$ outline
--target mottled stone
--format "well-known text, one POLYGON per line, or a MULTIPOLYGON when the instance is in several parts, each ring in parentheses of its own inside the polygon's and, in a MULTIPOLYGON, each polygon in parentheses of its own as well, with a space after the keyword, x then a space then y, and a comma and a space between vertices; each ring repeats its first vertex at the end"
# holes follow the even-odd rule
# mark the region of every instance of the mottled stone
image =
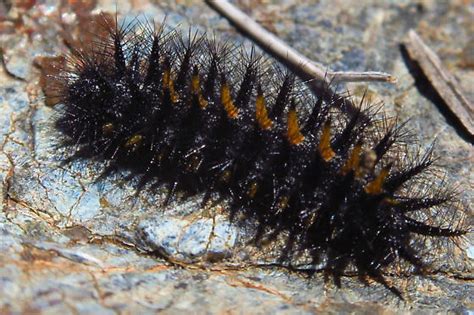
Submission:
MULTIPOLYGON (((62 28, 75 35, 77 20, 88 15, 87 7, 95 7, 95 11, 118 12, 120 17, 131 20, 137 13, 160 22, 167 15, 167 23, 185 30, 191 25, 239 44, 250 46, 249 42, 201 1, 118 1, 87 1, 87 6, 71 5, 64 1, 38 0, 34 6, 13 4, 9 11, 3 5, 0 22, 0 42, 9 71, 26 82, 17 80, 0 70, 0 314, 58 313, 105 314, 114 313, 153 314, 159 311, 169 313, 320 313, 421 313, 444 312, 469 313, 474 309, 472 276, 474 258, 472 233, 457 247, 451 245, 453 254, 437 256, 438 272, 425 279, 415 275, 391 279, 406 292, 407 302, 400 301, 379 284, 365 286, 353 277, 343 277, 340 290, 318 273, 311 280, 281 268, 268 266, 245 245, 246 231, 228 221, 224 212, 200 211, 200 197, 163 206, 164 189, 146 189, 136 196, 133 182, 124 182, 124 173, 96 182, 100 167, 93 162, 76 162, 71 165, 61 165, 60 160, 65 153, 57 144, 58 135, 52 127, 55 111, 44 104, 39 85, 39 70, 33 65, 36 56, 54 56, 68 51, 61 37, 62 28)), ((474 203, 472 164, 474 154, 473 149, 440 112, 430 98, 417 88, 400 52, 400 45, 410 28, 415 28, 446 64, 472 99, 474 80, 469 44, 473 40, 472 15, 474 7, 465 1, 326 0, 320 1, 280 0, 276 1, 236 1, 238 5, 278 36, 307 56, 336 70, 378 70, 392 73, 399 79, 398 84, 351 84, 347 86, 357 98, 367 89, 372 99, 385 101, 384 110, 403 119, 411 118, 407 125, 412 130, 422 147, 427 147, 435 138, 448 181, 459 186, 461 200, 467 208, 474 203)), ((268 252, 260 250, 263 257, 268 252)))
POLYGON ((232 249, 235 244, 237 236, 236 228, 231 225, 221 216, 217 216, 213 218, 201 218, 192 220, 188 220, 172 217, 165 214, 146 219, 140 222, 137 227, 138 243, 142 242, 152 251, 158 251, 162 254, 174 260, 181 261, 190 262, 204 259, 214 261, 229 256, 232 249))

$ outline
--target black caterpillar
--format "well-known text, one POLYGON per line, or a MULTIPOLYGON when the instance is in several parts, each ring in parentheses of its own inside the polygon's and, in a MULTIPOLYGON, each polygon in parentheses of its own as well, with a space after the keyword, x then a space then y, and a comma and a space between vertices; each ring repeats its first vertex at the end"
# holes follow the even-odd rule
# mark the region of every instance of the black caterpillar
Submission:
POLYGON ((400 291, 388 283, 382 274, 392 263, 404 261, 423 273, 425 265, 418 255, 424 246, 414 241, 420 237, 455 237, 466 233, 444 218, 434 218, 432 210, 438 207, 448 207, 453 194, 449 189, 432 187, 426 175, 434 162, 431 150, 412 159, 407 157, 404 127, 379 114, 377 106, 360 106, 354 115, 348 116, 321 97, 313 97, 305 86, 290 73, 271 65, 254 51, 246 53, 233 46, 192 33, 187 36, 154 28, 147 24, 119 26, 109 21, 104 23, 108 36, 98 36, 91 49, 75 49, 69 57, 69 64, 56 79, 61 85, 59 92, 62 105, 56 127, 64 136, 64 145, 77 148, 71 159, 88 158, 105 162, 103 176, 118 169, 128 169, 139 178, 138 190, 148 183, 169 185, 168 202, 179 192, 187 196, 203 193, 205 203, 216 195, 229 199, 229 216, 257 222, 255 241, 274 240, 284 235, 285 243, 281 253, 281 261, 287 263, 303 255, 309 257, 311 266, 324 262, 326 271, 340 286, 340 277, 351 265, 361 277, 375 279, 400 297, 400 291), (430 189, 418 188, 421 182, 430 189), (428 222, 442 222, 436 227, 428 222), (297 115, 306 111, 305 119, 297 115))

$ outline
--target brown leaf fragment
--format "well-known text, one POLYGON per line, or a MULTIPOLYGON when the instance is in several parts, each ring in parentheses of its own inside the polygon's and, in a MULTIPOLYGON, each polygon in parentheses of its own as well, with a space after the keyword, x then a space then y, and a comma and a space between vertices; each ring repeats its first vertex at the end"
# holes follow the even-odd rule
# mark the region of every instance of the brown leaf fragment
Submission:
POLYGON ((64 56, 52 57, 41 57, 43 56, 35 58, 35 65, 40 69, 41 73, 40 79, 39 83, 42 89, 45 96, 45 102, 47 106, 53 106, 60 102, 61 96, 61 92, 63 87, 60 80, 56 79, 65 67, 66 60, 64 56))

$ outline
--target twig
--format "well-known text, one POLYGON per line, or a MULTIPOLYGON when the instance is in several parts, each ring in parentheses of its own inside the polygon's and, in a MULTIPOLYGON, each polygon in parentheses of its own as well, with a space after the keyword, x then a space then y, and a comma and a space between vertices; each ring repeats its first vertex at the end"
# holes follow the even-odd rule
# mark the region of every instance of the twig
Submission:
POLYGON ((316 79, 317 80, 336 83, 339 82, 356 82, 377 81, 395 83, 397 78, 387 73, 379 72, 334 72, 302 55, 262 27, 251 18, 226 0, 206 0, 206 3, 226 18, 237 28, 248 36, 254 41, 263 49, 297 73, 300 77, 316 79))
POLYGON ((336 82, 363 82, 376 81, 380 82, 397 83, 397 78, 387 73, 375 71, 359 72, 347 71, 343 72, 335 71, 328 72, 328 76, 336 82))
POLYGON ((406 44, 407 51, 412 59, 417 62, 421 69, 428 79, 431 84, 444 101, 447 109, 456 119, 459 124, 469 133, 471 137, 474 137, 474 109, 473 105, 467 98, 460 89, 457 81, 447 70, 443 65, 441 61, 434 51, 429 48, 422 40, 414 30, 409 30, 408 37, 406 44))
POLYGON ((348 73, 329 72, 322 66, 303 56, 266 30, 248 16, 226 0, 204 0, 207 4, 230 21, 236 28, 249 37, 264 50, 285 65, 303 80, 308 85, 315 95, 334 106, 339 108, 350 116, 357 114, 364 116, 350 98, 338 95, 333 89, 333 85, 337 87, 336 81, 342 81, 351 77, 351 80, 345 81, 369 81, 375 78, 385 77, 389 79, 383 81, 393 82, 397 81, 392 76, 380 73, 376 75, 372 73, 368 76, 362 73, 348 73))

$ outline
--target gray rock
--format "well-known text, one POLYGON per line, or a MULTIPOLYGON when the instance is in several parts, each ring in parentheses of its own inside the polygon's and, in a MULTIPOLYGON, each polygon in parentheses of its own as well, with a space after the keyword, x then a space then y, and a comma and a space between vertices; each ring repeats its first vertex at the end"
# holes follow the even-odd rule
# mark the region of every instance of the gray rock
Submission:
POLYGON ((229 224, 227 220, 222 216, 217 216, 213 218, 201 218, 189 221, 185 219, 173 217, 165 215, 155 216, 142 221, 137 225, 137 234, 138 238, 137 243, 143 242, 150 251, 157 251, 173 260, 178 261, 191 262, 203 259, 213 261, 221 259, 229 256, 236 242, 237 234, 236 228, 229 224))
MULTIPOLYGON (((467 313, 473 311, 473 240, 471 232, 458 246, 432 249, 439 271, 425 279, 416 275, 391 279, 406 292, 407 302, 400 301, 377 283, 367 287, 352 277, 342 277, 342 289, 337 289, 319 273, 309 280, 300 274, 264 264, 267 251, 252 248, 244 244, 248 236, 242 227, 229 223, 224 214, 199 213, 199 197, 161 207, 165 191, 146 189, 136 197, 133 182, 124 182, 122 173, 95 183, 100 167, 93 162, 77 162, 69 166, 59 164, 64 150, 56 147, 58 136, 51 125, 56 112, 44 104, 38 83, 39 73, 33 61, 39 55, 57 55, 67 50, 59 35, 60 28, 75 22, 82 13, 65 3, 47 0, 25 10, 22 3, 14 4, 7 17, 0 16, 0 45, 3 49, 8 70, 27 81, 17 81, 1 70, 0 75, 0 305, 0 314, 57 313, 105 314, 112 313, 244 313, 421 313, 444 312, 467 313), (25 24, 17 26, 10 21, 17 18, 25 24)), ((418 90, 400 54, 399 45, 409 28, 416 28, 447 64, 472 99, 474 80, 473 70, 463 52, 472 40, 472 6, 460 0, 446 1, 328 1, 281 0, 276 2, 240 2, 253 16, 285 41, 312 59, 331 66, 335 70, 383 70, 394 74, 399 80, 398 85, 371 84, 367 89, 373 100, 383 100, 388 113, 411 119, 408 125, 424 148, 436 139, 448 181, 460 186, 460 197, 468 209, 473 204, 472 173, 473 147, 462 138, 431 101, 418 90)), ((141 11, 159 21, 167 13, 169 24, 187 29, 188 24, 249 47, 249 42, 201 1, 144 1, 122 1, 118 8, 119 15, 129 18, 141 11)), ((115 13, 115 3, 102 0, 96 9, 115 13)), ((363 84, 350 84, 349 88, 357 98, 367 86, 363 84)))

